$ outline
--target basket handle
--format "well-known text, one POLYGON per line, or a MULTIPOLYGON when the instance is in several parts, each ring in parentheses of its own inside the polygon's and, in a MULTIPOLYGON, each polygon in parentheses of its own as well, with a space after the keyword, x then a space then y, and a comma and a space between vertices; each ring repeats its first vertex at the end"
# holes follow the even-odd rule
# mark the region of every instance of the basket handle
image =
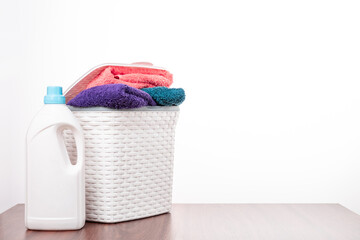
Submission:
POLYGON ((153 66, 153 64, 149 62, 134 62, 130 64, 133 65, 138 65, 149 66, 153 66))

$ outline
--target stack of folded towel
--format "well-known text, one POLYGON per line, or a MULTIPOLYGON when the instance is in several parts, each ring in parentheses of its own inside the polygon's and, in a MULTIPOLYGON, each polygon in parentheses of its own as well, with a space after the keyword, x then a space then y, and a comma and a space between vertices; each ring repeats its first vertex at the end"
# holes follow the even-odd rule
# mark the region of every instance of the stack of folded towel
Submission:
POLYGON ((179 106, 185 99, 185 91, 181 88, 169 88, 172 83, 173 83, 172 74, 167 71, 162 69, 143 67, 121 66, 110 66, 106 68, 87 85, 86 89, 81 92, 66 104, 77 107, 95 107, 99 106, 117 109, 137 108, 147 106, 179 106))

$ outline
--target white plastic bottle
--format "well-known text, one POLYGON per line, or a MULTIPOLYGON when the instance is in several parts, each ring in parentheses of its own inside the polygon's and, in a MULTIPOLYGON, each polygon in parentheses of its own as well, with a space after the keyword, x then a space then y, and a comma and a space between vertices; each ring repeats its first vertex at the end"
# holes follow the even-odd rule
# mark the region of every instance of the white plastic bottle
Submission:
POLYGON ((85 204, 84 173, 84 139, 82 129, 77 120, 65 104, 65 98, 62 94, 62 87, 47 87, 47 95, 44 99, 45 104, 41 110, 32 121, 27 133, 27 139, 26 192, 25 215, 25 224, 28 229, 41 230, 73 230, 82 228, 85 223, 85 204), (75 165, 71 164, 65 145, 62 133, 64 129, 70 129, 73 133, 75 139, 77 151, 77 161, 75 165))

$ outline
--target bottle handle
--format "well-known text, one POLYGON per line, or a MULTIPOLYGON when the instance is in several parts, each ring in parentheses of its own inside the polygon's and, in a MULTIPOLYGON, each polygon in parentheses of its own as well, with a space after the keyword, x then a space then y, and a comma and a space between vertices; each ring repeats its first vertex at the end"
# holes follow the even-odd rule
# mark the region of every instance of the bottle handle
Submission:
MULTIPOLYGON (((77 156, 76 163, 77 164, 73 165, 70 164, 73 169, 75 168, 77 172, 82 170, 84 165, 85 151, 85 144, 83 132, 80 126, 80 129, 76 126, 70 123, 59 123, 57 127, 58 135, 62 137, 63 138, 62 133, 62 131, 66 129, 70 130, 73 134, 77 151, 77 156)), ((63 141, 64 146, 65 148, 65 143, 64 138, 63 141)))

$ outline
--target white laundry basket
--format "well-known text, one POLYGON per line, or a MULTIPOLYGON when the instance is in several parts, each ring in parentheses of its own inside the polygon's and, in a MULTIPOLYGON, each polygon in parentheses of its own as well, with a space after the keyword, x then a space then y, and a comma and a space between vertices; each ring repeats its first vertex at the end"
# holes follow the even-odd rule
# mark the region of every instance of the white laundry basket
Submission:
MULTIPOLYGON (((179 107, 149 107, 127 110, 114 110, 100 107, 92 108, 79 108, 69 107, 80 122, 84 132, 85 140, 85 180, 86 202, 86 219, 91 221, 111 223, 142 218, 168 212, 171 210, 175 128, 179 113, 179 107)), ((88 76, 99 68, 96 68, 83 77, 65 93, 68 101, 76 95, 74 91, 80 92, 89 80, 88 76)), ((64 132, 66 146, 71 160, 76 159, 76 147, 70 132, 64 132)))

